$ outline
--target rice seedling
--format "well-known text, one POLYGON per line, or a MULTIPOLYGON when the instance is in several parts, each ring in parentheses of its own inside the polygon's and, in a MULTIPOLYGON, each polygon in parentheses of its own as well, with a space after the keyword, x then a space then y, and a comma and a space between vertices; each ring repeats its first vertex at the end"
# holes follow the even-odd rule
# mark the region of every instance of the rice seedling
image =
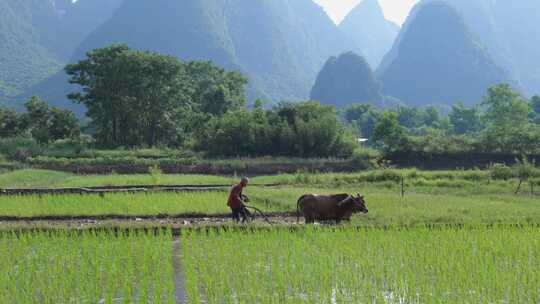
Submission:
MULTIPOLYGON (((493 194, 469 195, 462 195, 458 193, 439 194, 408 192, 405 198, 401 198, 398 192, 378 187, 356 187, 349 186, 332 189, 312 187, 281 187, 275 188, 247 187, 246 192, 252 199, 250 203, 266 212, 282 211, 287 212, 295 212, 297 199, 304 193, 355 193, 360 192, 365 195, 370 212, 366 215, 360 215, 353 218, 353 224, 365 226, 396 225, 410 226, 435 223, 455 223, 459 224, 484 223, 537 223, 540 219, 540 200, 532 196, 497 195, 493 194)), ((88 216, 152 216, 163 215, 176 216, 197 214, 204 215, 226 214, 230 212, 226 204, 228 191, 215 192, 114 194, 109 194, 102 197, 95 195, 86 196, 82 195, 4 196, 0 196, 0 217, 65 217, 88 216)))
POLYGON ((190 303, 433 303, 538 303, 540 299, 540 229, 536 227, 497 226, 493 227, 471 226, 462 228, 453 227, 398 229, 309 228, 304 230, 274 229, 245 232, 230 230, 212 230, 204 232, 186 232, 183 237, 183 260, 186 278, 186 289, 190 303))
POLYGON ((250 196, 262 206, 268 206, 285 211, 295 211, 297 199, 304 193, 317 193, 321 194, 332 193, 355 193, 359 192, 365 195, 367 206, 370 211, 367 215, 360 215, 353 218, 353 223, 359 225, 379 226, 384 225, 405 225, 410 226, 434 223, 457 223, 461 224, 472 223, 538 223, 540 219, 540 201, 537 197, 494 194, 465 195, 451 192, 443 194, 408 192, 404 198, 400 198, 399 191, 370 186, 362 187, 345 186, 340 188, 296 187, 260 188, 248 189, 250 196))
MULTIPOLYGON (((122 185, 139 185, 154 184, 154 179, 151 174, 141 174, 123 175, 119 174, 97 175, 77 175, 63 172, 46 170, 26 169, 2 173, 0 175, 0 188, 51 187, 84 187, 99 186, 122 185)), ((231 184, 237 182, 236 178, 219 176, 190 174, 163 174, 160 178, 159 182, 163 184, 231 184)))
POLYGON ((152 303, 174 303, 173 265, 172 236, 170 230, 165 230, 155 233, 135 231, 116 232, 103 230, 82 232, 72 231, 44 232, 29 232, 25 233, 9 232, 0 233, 0 268, 2 272, 0 279, 0 303, 152 303))
POLYGON ((113 215, 126 216, 161 215, 166 214, 170 215, 185 214, 207 214, 228 212, 226 192, 185 192, 179 193, 108 194, 102 197, 95 195, 53 195, 31 196, 8 196, 0 197, 0 216, 25 217, 62 216, 96 216, 113 215))

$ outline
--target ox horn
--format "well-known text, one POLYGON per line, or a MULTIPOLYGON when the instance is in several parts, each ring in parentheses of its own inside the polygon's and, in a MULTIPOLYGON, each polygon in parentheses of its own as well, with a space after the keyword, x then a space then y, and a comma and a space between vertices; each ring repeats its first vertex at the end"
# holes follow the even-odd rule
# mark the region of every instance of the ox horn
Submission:
POLYGON ((347 202, 351 199, 351 196, 349 195, 348 194, 347 198, 346 198, 338 203, 338 206, 342 206, 341 205, 346 203, 347 202))

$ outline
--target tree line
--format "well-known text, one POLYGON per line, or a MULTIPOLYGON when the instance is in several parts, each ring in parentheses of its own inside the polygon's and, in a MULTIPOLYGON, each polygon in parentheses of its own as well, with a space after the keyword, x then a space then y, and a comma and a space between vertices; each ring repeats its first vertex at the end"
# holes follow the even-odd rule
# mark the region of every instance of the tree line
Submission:
POLYGON ((401 106, 381 111, 371 106, 364 104, 354 104, 344 111, 344 120, 365 137, 370 139, 371 145, 387 152, 420 152, 436 154, 477 152, 481 153, 540 154, 540 96, 535 96, 528 100, 524 98, 507 84, 502 84, 489 88, 484 98, 476 107, 466 107, 460 103, 451 107, 446 114, 432 106, 421 108, 412 108, 401 106))
POLYGON ((74 112, 70 110, 54 107, 50 108, 47 103, 42 100, 38 97, 34 96, 29 99, 25 104, 26 111, 22 113, 6 108, 0 108, 0 138, 31 137, 41 144, 45 144, 62 139, 76 139, 80 134, 80 128, 78 120, 74 112))
POLYGON ((203 152, 208 156, 222 157, 233 156, 261 156, 270 155, 306 157, 350 157, 359 146, 358 138, 368 138, 367 145, 385 152, 425 152, 429 153, 492 152, 527 154, 540 153, 540 97, 536 96, 528 101, 506 84, 495 86, 489 89, 483 101, 473 108, 458 104, 447 110, 431 106, 420 108, 397 106, 387 109, 379 109, 367 104, 354 104, 339 113, 335 107, 312 101, 294 103, 282 102, 270 108, 266 107, 263 100, 256 100, 251 107, 247 107, 246 94, 247 79, 240 73, 219 68, 208 62, 182 62, 173 57, 151 52, 133 50, 124 45, 114 45, 89 52, 86 58, 65 68, 71 83, 79 86, 80 90, 67 96, 73 101, 86 107, 88 122, 81 126, 73 111, 50 107, 37 97, 32 97, 26 104, 26 112, 20 113, 6 109, 0 109, 0 137, 31 137, 43 144, 62 139, 77 139, 81 133, 92 135, 97 148, 171 147, 203 152))

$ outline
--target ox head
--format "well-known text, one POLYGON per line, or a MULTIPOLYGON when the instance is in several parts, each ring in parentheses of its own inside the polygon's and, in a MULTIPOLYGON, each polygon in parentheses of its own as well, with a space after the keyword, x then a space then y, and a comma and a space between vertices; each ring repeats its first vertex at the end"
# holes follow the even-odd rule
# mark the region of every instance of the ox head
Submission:
POLYGON ((355 196, 350 196, 346 199, 340 203, 340 206, 343 206, 350 209, 354 213, 362 212, 363 213, 368 213, 368 210, 365 203, 364 196, 358 194, 355 196))

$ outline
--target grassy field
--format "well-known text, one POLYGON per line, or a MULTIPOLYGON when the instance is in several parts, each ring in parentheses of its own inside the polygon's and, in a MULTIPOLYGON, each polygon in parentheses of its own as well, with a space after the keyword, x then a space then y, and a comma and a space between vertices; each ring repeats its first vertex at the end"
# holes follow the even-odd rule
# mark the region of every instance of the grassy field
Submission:
POLYGON ((286 229, 262 230, 251 233, 224 231, 209 233, 190 233, 183 238, 183 255, 189 303, 446 303, 538 303, 540 299, 540 229, 531 227, 518 228, 504 227, 471 227, 463 229, 444 228, 431 230, 426 228, 381 230, 377 229, 357 230, 316 228, 293 232, 286 229))
POLYGON ((134 232, 116 234, 112 231, 90 232, 84 233, 61 231, 60 232, 0 233, 0 268, 2 272, 0 279, 0 303, 16 303, 20 304, 41 303, 175 303, 172 236, 169 230, 157 234, 134 232))

